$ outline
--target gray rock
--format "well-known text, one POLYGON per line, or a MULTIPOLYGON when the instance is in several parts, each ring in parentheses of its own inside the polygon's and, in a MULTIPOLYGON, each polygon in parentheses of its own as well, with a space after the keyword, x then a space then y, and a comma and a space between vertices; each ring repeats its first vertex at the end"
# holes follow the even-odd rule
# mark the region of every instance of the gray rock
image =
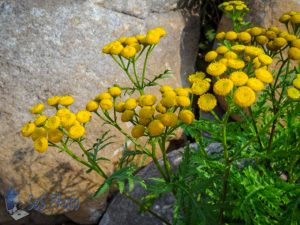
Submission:
MULTIPOLYGON (((139 207, 130 200, 123 196, 119 194, 113 199, 107 210, 100 221, 99 225, 116 225, 120 224, 129 225, 160 225, 165 224, 159 220, 155 217, 148 213, 140 214, 139 211, 139 207)), ((173 194, 167 194, 156 201, 152 207, 152 210, 163 217, 169 221, 172 221, 173 211, 172 207, 175 200, 173 194)), ((152 163, 145 167, 136 174, 146 180, 151 177, 160 177, 159 173, 153 163, 152 163)), ((171 164, 173 170, 177 169, 182 159, 182 155, 183 149, 179 149, 171 152, 167 155, 171 164)), ((147 193, 144 189, 139 186, 136 186, 131 194, 134 198, 138 199, 147 193)))
MULTIPOLYGON (((34 152, 31 140, 21 138, 20 131, 23 124, 32 119, 28 111, 29 107, 54 95, 61 95, 72 94, 75 98, 73 109, 82 109, 88 100, 115 83, 125 86, 129 83, 126 77, 109 56, 101 53, 101 47, 121 36, 146 32, 147 29, 159 26, 165 27, 168 34, 156 48, 150 59, 148 74, 150 78, 168 68, 172 70, 174 74, 166 83, 178 86, 185 82, 187 74, 193 72, 198 49, 199 25, 197 15, 183 14, 181 10, 176 9, 176 0, 128 1, 122 1, 80 0, 54 0, 50 1, 30 0, 0 0, 0 121, 1 125, 0 138, 1 145, 0 166, 0 193, 4 193, 5 189, 10 186, 15 187, 20 194, 19 199, 24 204, 28 203, 28 196, 32 194, 37 197, 54 192, 59 192, 65 197, 73 193, 79 198, 82 206, 76 214, 88 215, 84 209, 87 200, 104 180, 95 173, 86 174, 85 169, 66 154, 58 154, 54 148, 42 155, 34 152)), ((87 138, 86 143, 88 147, 108 128, 100 126, 101 122, 94 120, 87 128, 87 138)), ((115 143, 103 151, 103 156, 111 159, 114 164, 119 158, 118 153, 124 142, 124 138, 118 134, 115 143)), ((102 212, 105 207, 106 195, 92 204, 89 218, 94 220, 93 211, 102 212)), ((68 210, 46 208, 44 214, 58 214, 68 210)), ((89 219, 80 219, 71 213, 69 217, 80 223, 92 223, 89 219)), ((109 173, 114 170, 113 164, 103 164, 104 169, 109 173)), ((79 149, 73 149, 76 154, 81 155, 79 149)))

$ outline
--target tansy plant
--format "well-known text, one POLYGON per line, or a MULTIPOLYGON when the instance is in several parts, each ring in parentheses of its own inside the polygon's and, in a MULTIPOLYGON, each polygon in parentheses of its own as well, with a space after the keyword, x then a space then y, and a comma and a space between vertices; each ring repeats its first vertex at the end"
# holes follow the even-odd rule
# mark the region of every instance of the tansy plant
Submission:
POLYGON ((128 87, 112 86, 89 101, 84 109, 74 112, 69 109, 74 100, 71 96, 54 96, 48 99, 47 104, 53 108, 53 116, 43 114, 44 104, 40 103, 31 108, 31 113, 36 115, 35 119, 25 125, 22 129, 23 136, 32 138, 36 150, 42 154, 50 146, 68 154, 76 160, 106 179, 94 196, 99 196, 113 186, 117 187, 121 193, 139 206, 141 211, 150 213, 165 224, 209 225, 214 224, 300 224, 300 140, 299 104, 300 96, 300 67, 294 66, 300 60, 300 13, 288 12, 279 19, 286 27, 285 31, 273 26, 269 28, 253 27, 242 19, 249 10, 243 1, 227 1, 218 6, 233 22, 234 31, 221 32, 216 35, 219 43, 216 49, 207 53, 205 59, 207 66, 204 72, 197 72, 187 77, 192 86, 188 88, 160 85, 160 97, 147 92, 149 87, 158 85, 158 80, 166 78, 170 71, 167 70, 151 79, 147 77, 147 66, 148 60, 155 47, 166 34, 164 28, 156 28, 148 31, 146 35, 123 37, 104 46, 102 51, 113 59, 125 73, 132 85, 128 87), (111 142, 107 131, 102 135, 90 149, 85 146, 85 128, 93 116, 99 117, 104 122, 114 127, 132 143, 134 149, 128 149, 126 145, 115 172, 109 176, 101 166, 101 162, 106 159, 97 154, 111 142), (196 141, 196 145, 187 144, 183 152, 182 161, 176 171, 172 170, 167 155, 166 143, 180 126, 196 141), (145 180, 135 175, 136 167, 134 160, 136 156, 151 158, 161 176, 145 180), (175 199, 172 222, 158 213, 151 207, 158 197, 171 193, 175 199), (139 199, 133 198, 130 193, 136 183, 147 190, 147 194, 139 199), (218 103, 217 98, 226 104, 223 117, 213 111, 218 103), (200 111, 200 117, 196 121, 191 106, 195 100, 200 111), (71 148, 75 142, 83 152, 85 157, 75 154, 71 148), (212 114, 215 119, 211 120, 202 117, 202 111, 212 114), (131 131, 127 132, 122 125, 123 121, 131 125, 131 131), (239 120, 235 121, 230 118, 237 115, 239 120))

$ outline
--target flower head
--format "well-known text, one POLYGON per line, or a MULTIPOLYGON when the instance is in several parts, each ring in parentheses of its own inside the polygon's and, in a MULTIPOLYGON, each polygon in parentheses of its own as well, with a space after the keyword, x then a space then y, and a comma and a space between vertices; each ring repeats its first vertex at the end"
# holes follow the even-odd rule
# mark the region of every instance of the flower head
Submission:
POLYGON ((74 100, 72 96, 63 96, 59 98, 59 104, 64 106, 68 106, 72 104, 73 104, 74 100))
POLYGON ((288 98, 290 98, 292 100, 299 100, 300 98, 300 91, 294 87, 288 87, 287 90, 287 94, 288 98))
POLYGON ((77 120, 81 123, 86 123, 90 121, 91 117, 91 113, 89 111, 85 110, 81 110, 77 112, 76 116, 77 120))
POLYGON ((34 147, 36 151, 40 153, 44 153, 48 148, 48 142, 47 138, 43 137, 39 138, 34 141, 34 147))
POLYGON ((255 92, 262 91, 264 88, 264 83, 258 79, 256 78, 249 78, 247 81, 247 86, 251 88, 252 90, 257 91, 255 92))
POLYGON ((183 109, 185 110, 181 110, 179 114, 179 118, 183 123, 187 124, 191 124, 194 120, 195 116, 194 116, 193 112, 192 112, 189 110, 183 109))
POLYGON ((241 71, 236 71, 232 73, 231 73, 229 77, 231 81, 232 81, 235 86, 240 86, 245 85, 248 79, 248 75, 245 73, 241 71))
POLYGON ((148 126, 148 130, 149 134, 151 137, 155 137, 161 135, 164 131, 165 128, 163 124, 160 120, 154 120, 150 122, 148 126))
POLYGON ((22 132, 21 130, 23 136, 26 137, 27 137, 31 136, 34 131, 36 127, 34 123, 28 122, 30 123, 26 123, 22 128, 22 132))
POLYGON ((207 93, 208 94, 201 95, 199 99, 198 100, 198 105, 201 110, 209 112, 210 111, 214 109, 217 103, 216 97, 214 95, 207 93))
POLYGON ((138 138, 144 135, 145 129, 146 128, 142 125, 138 124, 134 126, 131 131, 131 135, 135 138, 138 138))
POLYGON ((273 79, 273 77, 271 73, 269 71, 264 68, 261 68, 257 69, 254 71, 256 78, 260 80, 265 83, 272 83, 273 79))
POLYGON ((210 63, 207 68, 206 72, 211 75, 214 76, 219 76, 223 74, 227 69, 227 67, 223 64, 219 62, 212 62, 214 63, 210 63))
POLYGON ((219 95, 224 96, 230 93, 233 87, 233 83, 230 79, 224 78, 223 78, 219 80, 214 84, 213 90, 215 94, 219 95))
POLYGON ((234 93, 233 97, 235 104, 236 104, 241 107, 248 107, 252 105, 255 102, 256 98, 255 92, 250 88, 246 86, 241 86, 243 87, 238 87, 236 91, 234 93))
POLYGON ((31 108, 31 113, 34 114, 38 114, 42 113, 42 112, 44 109, 44 104, 40 103, 35 105, 31 108))

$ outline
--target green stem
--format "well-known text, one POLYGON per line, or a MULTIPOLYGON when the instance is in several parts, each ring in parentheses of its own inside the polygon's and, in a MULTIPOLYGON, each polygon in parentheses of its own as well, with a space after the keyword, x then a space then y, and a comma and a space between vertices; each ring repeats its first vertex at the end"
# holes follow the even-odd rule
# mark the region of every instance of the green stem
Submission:
POLYGON ((169 181, 169 178, 168 177, 163 170, 156 156, 156 150, 155 143, 153 142, 151 143, 152 149, 152 158, 155 165, 159 171, 161 175, 162 175, 165 180, 165 181, 169 181))
POLYGON ((143 67, 142 78, 141 87, 144 88, 144 82, 146 70, 146 67, 149 56, 151 52, 154 47, 155 46, 150 45, 152 46, 149 46, 149 47, 146 54, 143 67))
MULTIPOLYGON (((170 166, 170 164, 167 158, 166 147, 165 149, 166 137, 166 132, 161 138, 160 146, 163 157, 164 166, 168 180, 169 182, 170 180, 170 175, 172 172, 170 166)), ((164 131, 167 132, 167 131, 168 130, 164 131)))
MULTIPOLYGON (((251 116, 252 122, 257 136, 258 133, 258 130, 254 116, 252 110, 251 106, 250 105, 249 110, 251 116)), ((256 137, 258 137, 258 141, 260 145, 261 149, 264 149, 263 143, 259 135, 256 137)))

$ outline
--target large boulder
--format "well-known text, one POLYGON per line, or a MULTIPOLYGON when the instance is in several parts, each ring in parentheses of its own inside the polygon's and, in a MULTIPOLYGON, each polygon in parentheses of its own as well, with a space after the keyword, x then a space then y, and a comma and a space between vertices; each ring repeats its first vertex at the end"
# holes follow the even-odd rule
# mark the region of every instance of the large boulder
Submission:
MULTIPOLYGON (((30 200, 30 194, 35 197, 48 196, 52 193, 60 193, 63 198, 73 197, 80 200, 81 206, 78 211, 68 214, 70 218, 79 223, 95 223, 100 216, 105 207, 106 195, 94 201, 89 198, 104 180, 95 173, 85 173, 86 169, 66 154, 58 153, 56 149, 50 149, 44 154, 39 154, 34 151, 31 140, 21 138, 20 131, 22 124, 32 119, 28 111, 29 106, 45 100, 50 96, 70 94, 75 97, 75 103, 72 109, 81 109, 85 107, 86 102, 98 93, 115 83, 124 86, 128 84, 128 79, 116 65, 110 57, 101 53, 102 46, 115 39, 122 36, 143 33, 148 29, 160 26, 165 27, 168 34, 156 48, 150 59, 148 70, 148 76, 153 76, 162 72, 167 68, 172 70, 174 74, 166 83, 170 83, 174 86, 178 86, 185 82, 187 74, 193 72, 198 48, 199 29, 198 16, 187 13, 177 9, 177 0, 131 0, 126 2, 118 0, 54 0, 50 1, 30 0, 2 0, 0 4, 0 118, 1 125, 0 138, 1 145, 0 166, 0 193, 4 194, 5 190, 12 185, 19 193, 19 201, 26 205, 30 200), (86 218, 79 218, 80 213, 85 214, 86 218), (90 212, 87 217, 86 211, 90 212)), ((113 164, 118 159, 124 140, 119 134, 113 131, 117 136, 112 144, 102 152, 103 156, 111 159, 113 163, 103 164, 104 169, 109 173, 114 170, 113 164)), ((90 146, 108 127, 102 125, 101 121, 94 119, 88 127, 86 144, 90 146)), ((51 214, 63 213, 69 210, 59 207, 46 207, 42 213, 51 214)), ((81 157, 81 152, 76 148, 74 152, 81 157)))

